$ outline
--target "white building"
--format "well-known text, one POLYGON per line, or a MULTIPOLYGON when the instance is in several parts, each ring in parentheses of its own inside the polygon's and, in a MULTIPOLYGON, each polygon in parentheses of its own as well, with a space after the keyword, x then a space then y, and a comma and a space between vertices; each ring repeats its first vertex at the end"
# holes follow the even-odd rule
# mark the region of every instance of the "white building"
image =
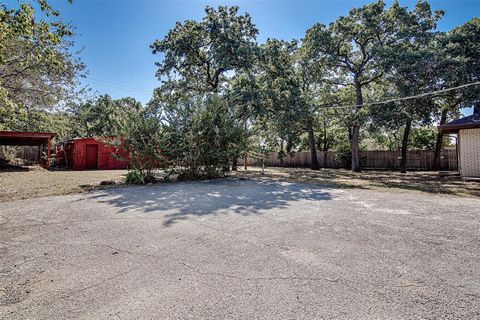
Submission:
POLYGON ((457 134, 458 154, 458 166, 461 176, 465 178, 472 177, 480 177, 480 112, 473 113, 473 115, 459 119, 443 125, 439 126, 439 130, 446 134, 450 134, 452 133, 457 134))

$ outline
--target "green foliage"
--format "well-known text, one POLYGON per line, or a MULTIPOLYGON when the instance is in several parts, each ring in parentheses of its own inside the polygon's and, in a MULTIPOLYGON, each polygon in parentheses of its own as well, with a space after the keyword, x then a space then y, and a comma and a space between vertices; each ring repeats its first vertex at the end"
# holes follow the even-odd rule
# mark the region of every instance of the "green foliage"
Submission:
POLYGON ((19 130, 26 130, 29 126, 29 117, 34 113, 50 110, 75 97, 76 77, 81 74, 84 66, 71 51, 73 30, 71 26, 62 22, 57 11, 53 10, 46 0, 36 1, 40 8, 40 12, 35 12, 34 6, 28 2, 22 3, 18 6, 9 7, 5 4, 0 4, 0 129, 19 130), (41 19, 42 15, 47 16, 49 19, 41 19))
POLYGON ((169 162, 167 155, 165 140, 165 130, 156 112, 147 107, 143 107, 133 99, 129 98, 116 101, 122 108, 115 119, 112 130, 102 139, 107 143, 115 147, 116 154, 125 159, 129 159, 132 168, 131 175, 132 181, 147 183, 155 181, 154 174, 155 169, 166 167, 169 162), (137 177, 141 177, 140 181, 137 177))
MULTIPOLYGON (((435 28, 443 13, 441 12, 432 13, 429 4, 425 2, 419 2, 410 13, 406 8, 394 7, 395 18, 392 23, 396 26, 394 41, 388 46, 384 47, 381 56, 383 69, 385 70, 385 78, 395 89, 395 94, 401 96, 408 96, 423 92, 435 90, 438 82, 438 73, 435 44, 436 38, 435 28)), ((430 98, 410 100, 391 106, 394 112, 377 112, 382 106, 375 107, 373 111, 376 115, 390 117, 390 121, 402 124, 408 119, 415 121, 427 122, 431 120, 433 104, 430 98)))
POLYGON ((352 155, 351 150, 349 143, 341 143, 336 146, 334 156, 335 160, 338 162, 341 167, 348 168, 350 167, 352 155))
POLYGON ((127 173, 125 183, 128 184, 132 184, 141 185, 155 182, 155 177, 150 175, 145 175, 145 173, 138 169, 134 168, 127 173))
MULTIPOLYGON (((444 86, 456 86, 470 82, 480 81, 480 18, 476 17, 462 25, 457 27, 450 31, 439 35, 436 48, 437 56, 436 56, 439 72, 441 73, 439 77, 444 86)), ((469 107, 473 105, 480 105, 480 85, 467 88, 451 92, 442 96, 440 108, 455 111, 462 107, 469 107)))
POLYGON ((141 106, 138 102, 131 98, 124 98, 116 100, 112 99, 109 95, 101 95, 101 96, 79 103, 71 105, 69 111, 74 120, 73 135, 81 137, 93 137, 115 135, 117 128, 117 124, 129 116, 129 111, 134 110, 139 110, 141 106))
POLYGON ((366 134, 367 137, 364 139, 365 149, 368 150, 388 150, 392 151, 395 150, 399 150, 401 146, 401 138, 402 130, 398 129, 386 129, 383 127, 378 126, 377 128, 371 127, 366 134))
POLYGON ((216 94, 204 96, 185 96, 175 104, 166 104, 162 106, 162 112, 165 116, 166 124, 164 128, 166 137, 167 153, 171 163, 171 173, 179 174, 179 179, 197 180, 203 178, 210 178, 219 176, 229 168, 229 162, 236 153, 236 148, 243 131, 243 127, 232 115, 225 100, 220 96, 216 94))
POLYGON ((308 30, 304 40, 306 49, 311 57, 328 68, 331 83, 344 86, 353 86, 355 90, 355 96, 354 107, 350 110, 349 121, 352 156, 352 170, 356 171, 360 170, 358 154, 359 148, 360 129, 366 122, 365 112, 362 112, 364 100, 364 88, 370 84, 379 80, 383 75, 379 58, 384 47, 390 45, 393 32, 391 17, 391 12, 397 8, 396 4, 389 10, 385 10, 385 2, 377 1, 358 8, 352 9, 347 16, 339 18, 328 26, 317 24, 308 30))
MULTIPOLYGON (((279 152, 280 157, 305 148, 340 151, 344 160, 352 159, 352 168, 358 169, 358 151, 362 148, 398 149, 402 132, 412 132, 407 144, 414 148, 430 149, 434 131, 431 127, 444 108, 449 108, 449 115, 457 114, 458 106, 464 103, 474 103, 473 95, 459 94, 412 100, 396 104, 387 104, 364 107, 364 100, 373 101, 414 94, 442 88, 442 84, 466 81, 479 75, 463 64, 479 56, 463 49, 467 43, 476 48, 477 24, 475 19, 462 28, 458 28, 449 36, 436 32, 436 24, 444 12, 432 12, 429 3, 421 0, 411 11, 395 2, 388 9, 383 1, 377 1, 361 7, 352 9, 347 16, 339 18, 328 26, 317 24, 308 30, 302 42, 270 39, 257 48, 254 41, 257 33, 248 15, 240 16, 237 8, 220 7, 216 10, 207 7, 207 16, 201 21, 187 21, 176 25, 163 40, 152 45, 153 53, 163 53, 165 58, 158 66, 158 76, 165 80, 153 99, 157 105, 164 104, 174 111, 174 120, 167 115, 166 123, 176 123, 169 128, 176 141, 183 139, 184 143, 177 145, 180 154, 186 154, 191 145, 196 146, 191 150, 199 150, 200 143, 186 133, 198 131, 200 119, 209 127, 208 117, 202 118, 200 114, 220 111, 206 110, 204 104, 208 99, 198 97, 209 92, 218 92, 217 98, 227 105, 220 117, 228 116, 241 139, 232 139, 229 156, 214 155, 215 160, 227 167, 227 157, 236 158, 243 152, 257 152, 255 146, 259 144, 279 152), (330 109, 326 107, 346 104, 357 106, 341 109, 330 109)), ((177 167, 191 167, 196 160, 177 167)), ((200 163, 209 163, 207 155, 200 163)))
POLYGON ((456 65, 458 68, 457 73, 452 73, 452 75, 462 77, 464 81, 479 81, 480 77, 480 62, 478 58, 480 55, 480 18, 476 17, 464 24, 453 29, 452 31, 448 32, 442 42, 444 49, 444 54, 448 54, 450 60, 455 59, 456 65))
POLYGON ((232 79, 239 79, 239 75, 248 73, 253 67, 257 51, 256 37, 258 32, 248 14, 239 14, 239 7, 220 6, 217 10, 208 6, 205 11, 206 15, 201 21, 192 21, 178 22, 163 40, 158 40, 151 46, 153 53, 163 53, 163 62, 157 63, 158 68, 157 75, 163 82, 161 87, 156 90, 150 105, 157 107, 165 118, 170 158, 173 162, 174 171, 181 173, 180 178, 197 179, 203 177, 216 176, 229 168, 229 162, 236 163, 236 159, 246 150, 247 126, 248 119, 251 115, 245 104, 233 105, 237 97, 232 97, 230 87, 232 79))
POLYGON ((305 120, 302 108, 303 102, 300 89, 300 85, 296 76, 294 65, 294 55, 296 48, 296 44, 277 40, 268 40, 265 44, 261 46, 261 53, 259 61, 259 67, 258 80, 262 111, 257 119, 258 122, 272 134, 275 140, 266 139, 273 148, 278 143, 278 139, 282 140, 292 140, 297 139, 300 134, 306 130, 303 126, 301 120, 305 120))
POLYGON ((410 135, 409 144, 410 148, 414 150, 429 150, 431 151, 435 150, 435 145, 438 129, 434 127, 422 126, 417 128, 413 128, 410 135))
POLYGON ((347 16, 339 18, 328 26, 317 24, 307 31, 304 41, 307 49, 313 57, 320 61, 332 71, 337 83, 350 83, 357 82, 361 85, 366 85, 375 80, 382 74, 378 67, 378 58, 379 50, 388 42, 388 38, 391 32, 384 1, 377 1, 360 8, 353 8, 347 16), (351 76, 349 81, 344 75, 351 76))
MULTIPOLYGON (((403 128, 396 130, 391 129, 387 130, 380 128, 375 131, 372 130, 368 132, 368 137, 365 141, 370 141, 369 145, 365 146, 366 150, 398 150, 401 148, 402 140, 403 128)), ((438 130, 435 126, 416 126, 418 127, 413 127, 409 136, 408 145, 411 150, 427 150, 431 151, 435 150, 436 139, 438 130)), ((448 141, 444 141, 444 146, 448 145, 448 141)))
POLYGON ((167 83, 171 86, 198 93, 218 91, 225 79, 227 73, 233 71, 240 71, 251 67, 256 48, 255 39, 258 33, 248 14, 239 15, 239 7, 231 7, 221 6, 216 9, 207 6, 205 10, 206 16, 200 21, 187 20, 183 23, 177 22, 176 26, 171 30, 163 40, 157 40, 151 47, 154 54, 161 53, 165 56, 162 62, 157 63, 158 68, 157 75, 160 80, 164 75, 168 77, 167 83))
POLYGON ((106 94, 80 103, 75 78, 82 74, 83 66, 71 51, 73 27, 62 22, 59 13, 52 8, 47 0, 33 0, 16 6, 0 4, 0 129, 42 131, 56 131, 61 139, 76 137, 100 137, 131 159, 132 169, 127 178, 129 183, 146 183, 154 181, 154 169, 163 168, 182 179, 197 179, 220 176, 244 154, 265 156, 266 152, 278 151, 280 159, 298 150, 334 150, 345 166, 351 161, 352 169, 358 169, 358 150, 367 148, 435 150, 437 120, 445 121, 460 116, 460 107, 480 105, 480 87, 473 87, 435 96, 399 102, 366 106, 363 101, 375 101, 436 90, 480 80, 480 19, 476 18, 448 32, 438 32, 436 26, 444 12, 432 12, 428 1, 421 1, 411 10, 395 2, 388 8, 383 1, 376 1, 352 10, 329 25, 315 24, 300 42, 271 39, 259 46, 256 41, 258 31, 247 13, 241 13, 238 7, 207 7, 202 20, 178 22, 163 39, 155 41, 151 46, 152 52, 163 57, 157 64, 157 76, 162 83, 155 91, 151 101, 146 108, 131 98, 115 100, 106 94), (339 109, 331 108, 339 105, 353 106, 339 109))

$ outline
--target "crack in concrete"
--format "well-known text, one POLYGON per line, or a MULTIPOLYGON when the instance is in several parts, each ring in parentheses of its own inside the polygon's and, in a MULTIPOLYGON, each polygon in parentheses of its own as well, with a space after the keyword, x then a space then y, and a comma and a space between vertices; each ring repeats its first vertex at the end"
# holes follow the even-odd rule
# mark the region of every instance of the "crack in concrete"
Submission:
POLYGON ((278 276, 268 277, 244 277, 225 273, 201 271, 196 267, 174 258, 171 259, 176 262, 194 271, 199 274, 223 277, 246 281, 269 280, 288 280, 311 281, 326 281, 334 283, 338 283, 342 279, 336 278, 338 279, 333 279, 322 277, 303 277, 293 276, 295 277, 288 276, 282 277, 278 276))
POLYGON ((93 246, 99 247, 100 246, 108 247, 116 252, 127 253, 125 254, 135 255, 143 257, 148 257, 158 259, 162 258, 164 256, 159 256, 150 254, 146 254, 139 252, 122 249, 106 244, 94 244, 93 246))
MULTIPOLYGON (((75 294, 83 292, 90 289, 95 288, 103 284, 130 273, 139 269, 146 266, 143 263, 127 270, 106 278, 101 281, 96 283, 89 286, 78 289, 73 290, 68 293, 75 294)), ((110 245, 102 244, 94 244, 94 246, 100 246, 107 247, 118 252, 122 252, 128 254, 154 258, 156 259, 153 264, 157 263, 163 257, 149 254, 143 254, 138 252, 120 249, 110 245)), ((65 296, 62 298, 68 298, 71 296, 65 296)))
MULTIPOLYGON (((194 271, 199 274, 216 276, 229 278, 247 281, 266 280, 287 280, 310 281, 326 281, 334 283, 340 282, 339 278, 335 279, 323 277, 301 277, 294 271, 295 276, 290 276, 280 277, 276 276, 272 277, 243 277, 225 273, 213 272, 208 272, 202 271, 196 267, 186 263, 178 259, 173 257, 169 257, 166 255, 162 256, 158 256, 149 254, 145 254, 133 251, 126 250, 117 248, 110 245, 103 244, 94 246, 104 246, 116 251, 117 252, 122 252, 128 254, 134 255, 138 255, 144 257, 152 257, 158 260, 164 258, 168 259, 184 266, 194 271)), ((185 247, 188 248, 189 246, 185 247)))
POLYGON ((122 276, 134 271, 143 266, 141 265, 134 267, 127 270, 106 278, 101 281, 89 286, 78 289, 69 292, 75 294, 94 288, 99 286, 105 283, 122 276))
POLYGON ((2 228, 2 230, 12 230, 22 228, 26 228, 42 226, 59 225, 63 225, 72 223, 93 222, 109 221, 116 220, 166 220, 163 218, 148 218, 138 217, 134 217, 132 218, 113 218, 95 219, 73 220, 69 220, 54 222, 49 222, 30 224, 19 225, 2 228))

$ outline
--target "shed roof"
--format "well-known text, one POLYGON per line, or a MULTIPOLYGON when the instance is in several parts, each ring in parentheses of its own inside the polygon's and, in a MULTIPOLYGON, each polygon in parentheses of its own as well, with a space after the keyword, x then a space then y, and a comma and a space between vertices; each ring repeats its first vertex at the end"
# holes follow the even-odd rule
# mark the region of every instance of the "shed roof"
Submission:
POLYGON ((442 132, 447 133, 454 133, 459 131, 457 130, 463 129, 480 128, 480 113, 473 113, 475 114, 456 120, 455 120, 443 125, 441 125, 438 127, 442 132))
POLYGON ((47 144, 49 140, 53 138, 57 134, 50 132, 28 132, 6 131, 0 131, 0 145, 5 145, 28 146, 36 146, 44 144, 47 144))

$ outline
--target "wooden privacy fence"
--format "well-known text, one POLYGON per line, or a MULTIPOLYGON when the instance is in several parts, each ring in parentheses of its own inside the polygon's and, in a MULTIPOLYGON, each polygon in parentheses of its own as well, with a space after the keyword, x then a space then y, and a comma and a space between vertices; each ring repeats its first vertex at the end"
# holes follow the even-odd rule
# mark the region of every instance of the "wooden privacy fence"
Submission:
MULTIPOLYGON (((363 169, 394 170, 400 169, 401 151, 363 151, 359 153, 360 160, 360 164, 363 169)), ((291 156, 287 156, 280 160, 277 153, 271 153, 265 159, 265 165, 273 167, 286 167, 309 168, 311 164, 310 152, 298 152, 291 156)), ((434 156, 434 151, 409 151, 407 155, 407 168, 411 170, 433 170, 434 156)), ((317 157, 321 168, 340 168, 347 167, 350 165, 343 162, 336 152, 317 151, 317 157)), ((440 171, 454 171, 458 169, 456 149, 442 150, 441 157, 440 171)), ((257 158, 248 157, 247 162, 247 166, 257 166, 261 165, 261 160, 257 158)), ((245 160, 240 159, 238 164, 243 165, 245 160)))
POLYGON ((20 165, 27 165, 36 164, 40 163, 41 153, 41 148, 37 146, 0 146, 0 158, 5 159, 12 160, 13 164, 20 165))

